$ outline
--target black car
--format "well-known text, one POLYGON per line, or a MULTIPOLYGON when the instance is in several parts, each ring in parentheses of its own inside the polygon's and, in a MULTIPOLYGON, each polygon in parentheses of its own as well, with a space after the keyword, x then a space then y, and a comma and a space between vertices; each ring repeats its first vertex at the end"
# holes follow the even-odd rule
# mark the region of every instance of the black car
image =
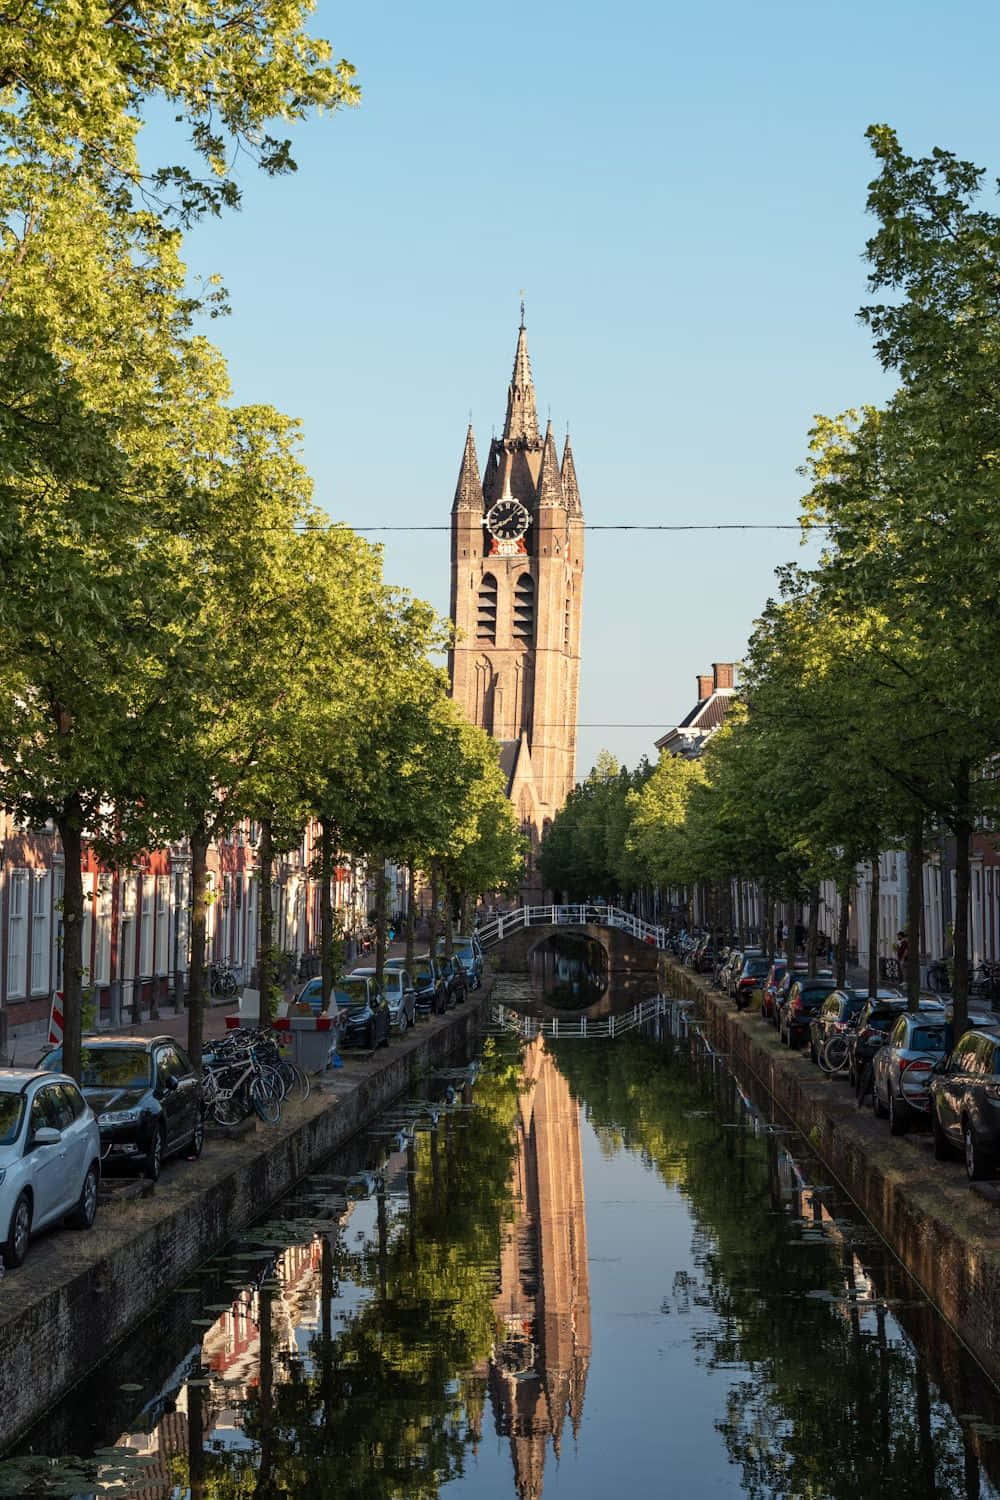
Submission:
POLYGON ((779 1028, 780 1038, 790 1047, 799 1045, 806 1039, 812 1019, 836 985, 834 978, 808 977, 799 976, 792 984, 786 1001, 781 1008, 779 1028))
MULTIPOLYGON (((152 1180, 158 1179, 164 1159, 185 1149, 191 1157, 200 1155, 204 1138, 204 1106, 201 1080, 184 1052, 172 1037, 102 1036, 83 1037, 81 1089, 98 1120, 104 1168, 123 1163, 139 1168, 152 1180)), ((62 1048, 55 1048, 40 1063, 46 1071, 62 1072, 62 1048)))
POLYGON ((467 998, 468 988, 466 976, 462 965, 457 957, 440 955, 437 960, 441 969, 446 988, 447 1004, 451 1006, 461 1003, 467 998))
MULTIPOLYGON (((776 1029, 781 1030, 781 1013, 789 998, 793 984, 808 977, 807 967, 802 964, 793 964, 791 968, 787 968, 778 985, 769 1017, 776 1029)), ((832 971, 827 969, 817 971, 816 978, 833 979, 832 971)))
POLYGON ((948 1058, 935 1065, 930 1082, 931 1112, 935 1154, 938 1159, 948 1159, 956 1149, 963 1151, 968 1179, 977 1180, 992 1176, 1000 1159, 1000 1034, 973 1029, 963 1034, 948 1058))
MULTIPOLYGON (((852 1085, 857 1087, 862 1079, 868 1064, 886 1043, 900 1013, 907 1009, 907 999, 900 995, 892 998, 880 997, 867 1000, 858 1016, 854 1029, 848 1033, 848 1074, 852 1085)), ((919 1009, 933 1015, 943 1016, 944 1008, 939 1002, 920 1000, 919 1009)))
POLYGON ((364 976, 350 976, 335 981, 334 994, 338 1008, 343 1017, 340 1028, 339 1043, 341 1047, 354 1045, 372 1050, 379 1045, 388 1046, 391 1022, 387 1001, 376 987, 373 980, 364 976))
POLYGON ((827 1041, 836 1033, 843 1032, 852 1027, 868 999, 866 992, 838 988, 828 994, 819 1011, 811 1020, 809 1028, 809 1052, 811 1060, 818 1064, 827 1041))
POLYGON ((439 962, 428 955, 415 958, 411 974, 416 994, 416 1009, 423 1013, 443 1014, 446 1009, 448 1001, 447 988, 439 962))

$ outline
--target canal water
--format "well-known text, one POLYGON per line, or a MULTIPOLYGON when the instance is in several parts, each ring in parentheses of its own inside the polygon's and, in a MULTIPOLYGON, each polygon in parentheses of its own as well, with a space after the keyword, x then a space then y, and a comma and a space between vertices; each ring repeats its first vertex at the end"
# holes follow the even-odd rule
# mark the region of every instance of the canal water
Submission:
POLYGON ((143 1327, 0 1462, 0 1495, 119 1496, 156 1500, 293 1495, 508 1500, 548 1497, 780 1497, 784 1500, 963 1500, 1000 1495, 1000 1405, 995 1392, 869 1226, 826 1178, 802 1139, 769 1119, 767 1101, 749 1101, 679 1007, 665 1001, 652 1021, 611 1041, 539 1036, 526 1044, 497 1024, 474 1059, 436 1075, 163 1301, 143 1327))

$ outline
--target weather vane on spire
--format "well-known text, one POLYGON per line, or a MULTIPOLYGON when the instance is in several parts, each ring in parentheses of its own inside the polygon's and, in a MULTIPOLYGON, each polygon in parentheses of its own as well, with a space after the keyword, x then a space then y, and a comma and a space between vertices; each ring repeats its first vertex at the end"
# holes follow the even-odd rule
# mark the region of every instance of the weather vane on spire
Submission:
POLYGON ((520 326, 523 330, 525 326, 525 292, 523 288, 519 292, 520 298, 520 326))

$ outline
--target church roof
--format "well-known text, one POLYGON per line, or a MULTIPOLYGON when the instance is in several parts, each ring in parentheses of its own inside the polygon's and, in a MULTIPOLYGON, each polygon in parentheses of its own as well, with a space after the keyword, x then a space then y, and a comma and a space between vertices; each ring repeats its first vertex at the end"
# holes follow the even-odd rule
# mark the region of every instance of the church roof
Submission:
POLYGON ((508 390, 507 409, 503 436, 505 440, 525 440, 537 444, 540 439, 535 392, 526 339, 526 331, 522 314, 522 322, 519 328, 512 378, 508 390))
POLYGON ((562 487, 568 514, 575 516, 582 516, 582 506, 569 435, 567 431, 564 448, 561 472, 562 487))
POLYGON ((478 462, 475 445, 473 430, 470 422, 467 432, 466 441, 454 498, 453 511, 464 509, 483 510, 483 491, 480 483, 478 462))
POLYGON ((550 420, 547 426, 543 449, 541 468, 538 483, 538 503, 540 507, 553 506, 562 506, 564 502, 557 451, 550 420))

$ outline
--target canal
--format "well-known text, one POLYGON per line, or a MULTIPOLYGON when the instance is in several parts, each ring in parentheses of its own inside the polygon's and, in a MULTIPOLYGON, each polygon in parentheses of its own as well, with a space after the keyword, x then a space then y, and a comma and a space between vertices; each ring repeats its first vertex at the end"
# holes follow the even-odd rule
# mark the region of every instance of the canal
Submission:
MULTIPOLYGON (((654 1021, 613 1041, 539 1037, 525 1045, 496 1025, 474 1058, 435 1075, 157 1306, 147 1323, 0 1461, 0 1495, 133 1496, 148 1500, 294 1495, 509 1500, 549 1496, 744 1496, 790 1500, 922 1500, 1000 1495, 1000 1405, 996 1393, 868 1225, 828 1180, 803 1139, 771 1118, 767 1100, 748 1100, 681 1008, 665 1002, 654 1021)), ((562 966, 555 1006, 564 1015, 575 984, 581 1006, 632 1005, 634 999, 562 966)), ((537 987, 519 1005, 546 1007, 537 987)))

